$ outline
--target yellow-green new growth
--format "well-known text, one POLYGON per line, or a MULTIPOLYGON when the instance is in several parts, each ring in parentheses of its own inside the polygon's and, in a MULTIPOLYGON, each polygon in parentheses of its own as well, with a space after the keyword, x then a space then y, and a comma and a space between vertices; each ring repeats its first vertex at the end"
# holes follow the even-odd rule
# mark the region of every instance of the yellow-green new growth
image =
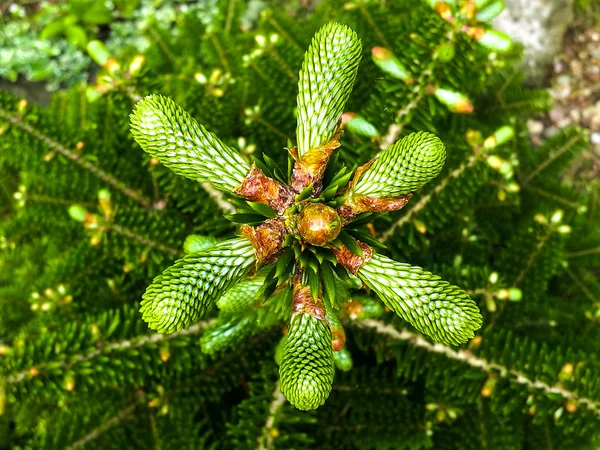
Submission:
POLYGON ((209 249, 198 253, 190 254, 179 260, 157 277, 144 293, 141 308, 143 318, 151 328, 161 333, 172 333, 188 327, 198 321, 204 314, 227 289, 240 280, 253 268, 256 261, 253 246, 246 238, 237 238, 220 243, 209 249))
POLYGON ((334 372, 333 352, 331 342, 331 331, 324 321, 310 314, 301 313, 292 316, 286 341, 285 341, 279 373, 282 392, 291 404, 302 410, 308 410, 315 409, 324 403, 328 397, 332 387, 334 372))
POLYGON ((216 135, 208 131, 170 98, 159 95, 150 95, 136 104, 134 111, 130 116, 132 132, 136 141, 149 154, 178 174, 197 181, 210 183, 219 190, 231 192, 243 182, 250 166, 238 152, 224 144, 216 135))
POLYGON ((326 144, 334 134, 341 116, 354 84, 361 56, 362 46, 360 41, 355 32, 348 27, 337 23, 329 23, 320 29, 313 38, 309 48, 306 53, 300 74, 298 86, 299 90, 297 98, 298 111, 297 124, 297 144, 298 156, 302 157, 308 151, 326 144))
POLYGON ((421 332, 430 336, 436 341, 452 345, 459 345, 474 337, 474 331, 480 328, 482 323, 480 312, 473 300, 461 289, 442 280, 437 276, 418 267, 396 262, 382 255, 374 254, 358 272, 360 279, 375 292, 388 307, 421 332))
MULTIPOLYGON (((194 236, 186 241, 185 250, 189 253, 153 281, 144 294, 141 311, 150 327, 164 333, 179 331, 199 320, 216 303, 221 311, 218 322, 207 329, 200 343, 204 352, 214 353, 238 344, 260 327, 262 313, 292 311, 287 338, 278 350, 281 390, 292 405, 304 410, 314 409, 323 404, 331 391, 334 373, 334 361, 341 370, 349 370, 353 361, 345 347, 346 335, 337 311, 346 299, 339 293, 334 268, 348 271, 376 293, 387 306, 417 329, 439 342, 456 345, 466 342, 480 326, 482 318, 476 305, 465 292, 421 268, 399 263, 375 253, 373 238, 349 226, 358 214, 399 210, 409 201, 411 193, 421 188, 440 173, 446 158, 445 146, 434 134, 423 132, 409 134, 353 173, 343 167, 335 174, 336 166, 329 158, 338 147, 340 118, 354 82, 361 54, 361 44, 355 33, 346 26, 333 23, 324 26, 315 36, 306 54, 300 75, 298 101, 297 150, 289 149, 295 161, 288 180, 281 176, 276 180, 267 174, 278 172, 268 160, 250 165, 236 152, 207 131, 171 100, 160 96, 149 96, 138 104, 130 119, 134 137, 144 150, 177 173, 239 195, 232 202, 238 210, 231 218, 243 222, 238 238, 216 244, 206 237, 194 236), (324 173, 330 162, 335 173, 326 186, 324 173), (255 279, 242 281, 254 268, 260 273, 255 279)), ((383 307, 361 309, 361 315, 380 314, 383 307)))
POLYGON ((445 147, 439 138, 432 133, 424 132, 410 134, 394 144, 380 154, 369 168, 363 173, 353 189, 354 194, 376 198, 387 197, 396 197, 413 192, 421 188, 439 174, 444 164, 446 157, 445 147))

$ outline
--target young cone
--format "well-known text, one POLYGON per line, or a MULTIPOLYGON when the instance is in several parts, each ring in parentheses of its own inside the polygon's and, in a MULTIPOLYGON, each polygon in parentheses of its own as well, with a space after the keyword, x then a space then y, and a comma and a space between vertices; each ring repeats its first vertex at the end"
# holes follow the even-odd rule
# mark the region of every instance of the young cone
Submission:
POLYGON ((253 246, 246 238, 237 238, 220 243, 205 251, 185 256, 154 279, 153 283, 146 289, 141 306, 142 317, 151 327, 161 333, 172 333, 188 327, 201 318, 204 314, 229 287, 240 280, 254 267, 256 260, 253 246))
POLYGON ((147 153, 178 174, 202 182, 209 182, 216 188, 229 193, 242 184, 251 166, 234 150, 226 145, 213 133, 209 132, 171 99, 158 95, 151 95, 137 103, 130 117, 132 132, 136 141, 147 153))
POLYGON ((458 345, 463 343, 474 336, 474 331, 481 327, 482 318, 476 304, 464 291, 442 280, 437 276, 418 267, 396 262, 382 255, 374 254, 358 271, 359 278, 378 295, 388 307, 421 332, 444 344, 458 345))

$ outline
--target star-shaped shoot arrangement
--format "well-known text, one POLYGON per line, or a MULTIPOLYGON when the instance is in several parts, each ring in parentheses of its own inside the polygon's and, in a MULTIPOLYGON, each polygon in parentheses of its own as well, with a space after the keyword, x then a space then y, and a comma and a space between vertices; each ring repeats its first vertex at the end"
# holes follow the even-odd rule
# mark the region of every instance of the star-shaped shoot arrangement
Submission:
POLYGON ((291 404, 306 411, 324 404, 332 388, 336 355, 344 351, 345 334, 337 313, 348 299, 345 286, 369 288, 390 309, 422 333, 443 344, 458 345, 473 337, 482 320, 477 306, 465 292, 421 268, 398 262, 376 252, 383 247, 364 228, 373 214, 401 209, 415 192, 438 175, 447 157, 443 143, 432 133, 421 132, 409 134, 354 171, 339 159, 340 120, 354 83, 362 53, 361 41, 349 27, 329 22, 316 33, 306 53, 299 77, 296 147, 287 149, 293 161, 286 177, 271 159, 248 161, 197 122, 171 99, 156 94, 139 101, 130 117, 133 137, 147 153, 178 174, 207 184, 227 194, 238 211, 231 219, 241 224, 237 237, 186 255, 158 276, 145 292, 141 306, 142 318, 159 333, 171 333, 190 327, 216 304, 221 311, 216 330, 203 337, 202 346, 209 353, 224 345, 212 342, 210 336, 231 340, 233 331, 247 332, 261 309, 276 309, 288 322, 287 333, 280 349, 280 388, 291 404))

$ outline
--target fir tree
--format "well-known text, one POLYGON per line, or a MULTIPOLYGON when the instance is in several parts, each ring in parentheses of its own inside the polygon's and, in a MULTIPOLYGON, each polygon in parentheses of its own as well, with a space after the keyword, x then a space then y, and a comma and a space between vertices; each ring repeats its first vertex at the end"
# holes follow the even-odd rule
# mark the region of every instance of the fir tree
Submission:
POLYGON ((562 174, 587 145, 586 133, 569 127, 536 148, 531 145, 524 120, 549 106, 548 94, 522 87, 522 77, 512 68, 520 49, 490 29, 489 20, 502 9, 500 1, 386 2, 324 0, 315 13, 292 18, 275 9, 263 11, 250 30, 243 3, 223 0, 210 19, 182 13, 176 31, 153 30, 154 47, 102 73, 97 84, 56 94, 48 110, 0 92, 0 177, 2 201, 0 295, 0 443, 7 448, 437 448, 596 448, 600 407, 598 368, 598 181, 562 174), (424 309, 436 295, 456 313, 452 321, 424 309))

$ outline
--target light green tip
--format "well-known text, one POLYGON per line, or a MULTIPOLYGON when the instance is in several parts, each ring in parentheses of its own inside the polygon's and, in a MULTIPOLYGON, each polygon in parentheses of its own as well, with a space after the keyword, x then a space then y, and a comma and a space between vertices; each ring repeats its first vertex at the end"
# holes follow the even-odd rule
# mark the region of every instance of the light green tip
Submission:
POLYGON ((303 64, 299 76, 297 103, 298 107, 297 126, 297 150, 300 157, 310 150, 326 144, 336 131, 338 121, 341 116, 354 84, 361 56, 362 48, 361 42, 356 33, 346 26, 338 23, 327 23, 315 35, 305 55, 303 64))
POLYGON ((312 410, 323 404, 328 397, 332 387, 334 372, 333 353, 331 343, 331 331, 324 321, 308 314, 299 314, 292 317, 284 347, 279 373, 282 393, 291 404, 301 410, 312 410))
POLYGON ((445 146, 438 137, 431 133, 425 132, 419 132, 408 135, 385 150, 363 174, 355 185, 353 191, 355 195, 380 198, 396 197, 416 191, 437 176, 440 172, 445 162, 446 155, 445 146))
POLYGON ((215 134, 209 132, 171 99, 160 95, 150 95, 136 104, 134 111, 130 116, 132 134, 142 149, 179 175, 202 182, 210 182, 215 188, 228 192, 232 191, 242 183, 250 168, 249 164, 234 150, 221 142, 215 134))
POLYGON ((142 318, 147 322, 150 328, 162 333, 171 333, 187 328, 200 319, 204 314, 227 289, 240 280, 253 268, 256 261, 253 246, 246 238, 238 238, 222 242, 207 250, 185 256, 154 279, 153 283, 145 291, 141 305, 142 318))
POLYGON ((362 281, 374 291, 387 306, 419 331, 429 336, 436 341, 450 345, 459 345, 474 337, 474 332, 482 326, 482 317, 476 304, 466 293, 456 286, 451 285, 438 276, 417 267, 397 262, 376 253, 359 271, 358 275, 362 281))

